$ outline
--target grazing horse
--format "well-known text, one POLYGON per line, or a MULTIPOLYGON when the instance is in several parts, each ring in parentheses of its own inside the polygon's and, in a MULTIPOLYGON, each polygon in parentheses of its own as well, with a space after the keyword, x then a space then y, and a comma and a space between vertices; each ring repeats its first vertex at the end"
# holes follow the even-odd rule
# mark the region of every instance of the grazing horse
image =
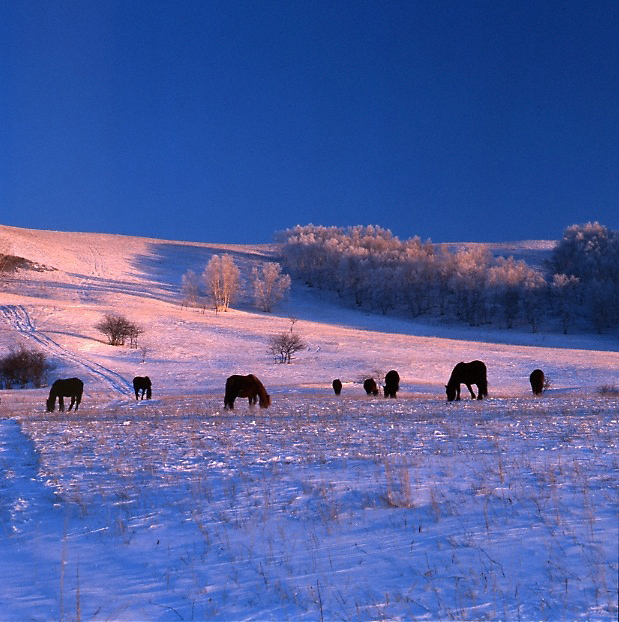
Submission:
POLYGON ((465 384, 470 391, 472 399, 476 397, 471 387, 474 383, 478 389, 477 399, 481 400, 488 395, 487 382, 487 370, 486 365, 481 361, 475 360, 468 363, 460 362, 454 368, 446 386, 447 401, 460 400, 460 383, 465 384))
POLYGON ((225 389, 224 404, 224 408, 234 409, 234 402, 237 397, 247 397, 249 401, 249 405, 252 406, 258 401, 261 408, 268 408, 271 402, 270 397, 262 383, 256 376, 250 374, 245 376, 239 375, 232 375, 227 379, 225 389))
POLYGON ((143 400, 145 396, 147 400, 150 399, 152 395, 152 384, 150 378, 147 376, 143 377, 135 377, 133 380, 133 386, 136 400, 142 399, 143 400))
POLYGON ((375 381, 373 378, 369 378, 363 381, 363 386, 365 391, 367 395, 374 395, 374 396, 378 395, 379 390, 375 381))
POLYGON ((64 397, 70 397, 71 401, 68 410, 69 412, 75 405, 75 411, 77 411, 82 398, 84 383, 78 378, 70 378, 68 379, 57 379, 52 385, 46 404, 47 412, 54 412, 56 399, 58 397, 59 410, 64 412, 64 397))
POLYGON ((544 372, 540 369, 536 369, 531 373, 529 378, 533 394, 537 396, 538 395, 542 395, 544 388, 545 377, 544 372))
POLYGON ((399 389, 400 376, 396 370, 391 370, 385 375, 384 396, 387 397, 395 398, 397 393, 399 389))
POLYGON ((342 383, 340 379, 336 379, 332 381, 332 386, 336 396, 341 394, 342 387, 342 383))

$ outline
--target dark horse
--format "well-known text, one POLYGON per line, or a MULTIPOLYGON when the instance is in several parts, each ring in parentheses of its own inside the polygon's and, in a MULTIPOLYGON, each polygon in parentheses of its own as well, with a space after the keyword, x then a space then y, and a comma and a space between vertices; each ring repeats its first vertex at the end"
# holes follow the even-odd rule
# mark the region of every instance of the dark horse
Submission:
POLYGON ((237 397, 247 397, 249 401, 249 405, 252 406, 258 401, 261 408, 268 408, 271 402, 270 397, 262 383, 256 376, 250 374, 245 376, 239 375, 232 375, 227 379, 225 389, 224 408, 234 409, 234 402, 237 397))
POLYGON ((341 393, 342 387, 342 383, 340 379, 337 379, 333 380, 332 385, 334 391, 336 395, 340 395, 341 393))
POLYGON ((534 395, 542 395, 544 388, 545 377, 544 372, 540 369, 536 369, 531 373, 529 378, 532 390, 534 395))
POLYGON ((387 397, 395 398, 397 393, 399 389, 400 376, 396 370, 391 370, 385 375, 384 396, 387 397))
POLYGON ((143 377, 135 377, 133 380, 133 386, 135 394, 136 400, 143 399, 146 397, 146 399, 150 399, 152 395, 152 384, 150 378, 147 376, 143 377))
POLYGON ((454 368, 446 386, 447 401, 460 400, 460 383, 465 384, 470 391, 472 399, 476 397, 471 387, 474 383, 478 389, 477 399, 481 400, 488 395, 487 382, 487 370, 486 365, 481 361, 475 360, 468 363, 460 362, 454 368))
POLYGON ((378 395, 378 388, 376 383, 374 379, 372 378, 367 378, 363 383, 364 390, 365 390, 367 395, 378 395))
POLYGON ((84 383, 78 378, 70 378, 68 379, 57 379, 52 385, 46 404, 47 412, 54 412, 56 398, 58 398, 59 410, 64 412, 64 397, 70 397, 71 401, 68 410, 69 412, 75 405, 75 411, 77 411, 82 398, 84 383))

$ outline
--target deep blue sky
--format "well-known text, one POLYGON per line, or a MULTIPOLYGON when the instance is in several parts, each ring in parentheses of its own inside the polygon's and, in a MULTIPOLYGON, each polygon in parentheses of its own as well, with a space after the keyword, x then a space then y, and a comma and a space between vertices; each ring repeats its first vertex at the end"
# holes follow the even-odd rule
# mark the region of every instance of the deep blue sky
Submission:
POLYGON ((270 242, 275 231, 297 224, 379 224, 404 239, 416 234, 436 242, 559 238, 567 225, 595 220, 619 230, 619 1, 486 0, 273 1, 197 0, 2 0, 0 12, 0 223, 31 228, 105 232, 211 242, 270 242))

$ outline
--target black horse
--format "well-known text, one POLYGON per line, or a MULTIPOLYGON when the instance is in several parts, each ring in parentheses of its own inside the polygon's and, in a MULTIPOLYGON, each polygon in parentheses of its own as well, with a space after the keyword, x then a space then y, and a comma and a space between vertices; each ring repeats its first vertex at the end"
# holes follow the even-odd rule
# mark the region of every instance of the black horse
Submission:
POLYGON ((544 372, 540 369, 536 369, 531 373, 529 378, 533 394, 537 396, 542 394, 544 389, 545 377, 544 372))
POLYGON ((335 395, 340 395, 342 390, 342 383, 340 379, 336 379, 332 381, 332 386, 335 393, 335 395))
POLYGON ((237 397, 247 397, 249 401, 249 405, 252 406, 258 401, 261 408, 268 408, 271 402, 270 397, 262 383, 256 376, 250 374, 245 376, 239 375, 233 375, 228 378, 225 385, 224 408, 234 409, 234 402, 237 397))
POLYGON ((77 411, 82 398, 84 383, 78 378, 70 378, 68 379, 57 379, 52 385, 46 404, 47 412, 54 412, 56 399, 58 397, 59 410, 64 412, 64 397, 70 397, 71 401, 68 410, 69 412, 75 405, 75 411, 77 411))
POLYGON ((133 380, 133 386, 136 400, 143 399, 146 397, 146 399, 151 399, 152 393, 152 384, 150 378, 147 376, 143 377, 135 377, 133 380))
POLYGON ((460 362, 454 368, 446 386, 447 401, 460 400, 460 383, 465 384, 470 391, 472 399, 476 397, 471 387, 474 383, 478 389, 477 399, 481 400, 488 395, 487 380, 487 370, 486 365, 481 361, 475 360, 468 363, 460 362))
POLYGON ((377 384, 373 378, 369 378, 363 381, 363 386, 365 391, 367 395, 372 395, 377 396, 379 391, 377 384))
POLYGON ((397 393, 399 389, 400 376, 396 370, 391 370, 385 375, 384 396, 386 397, 395 398, 397 393))

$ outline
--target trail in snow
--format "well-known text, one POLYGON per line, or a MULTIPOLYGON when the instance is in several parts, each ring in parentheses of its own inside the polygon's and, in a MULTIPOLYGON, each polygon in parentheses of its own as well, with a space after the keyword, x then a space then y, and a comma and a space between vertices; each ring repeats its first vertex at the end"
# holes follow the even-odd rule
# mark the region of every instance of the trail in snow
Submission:
POLYGON ((13 328, 29 340, 33 341, 51 355, 60 359, 82 367, 97 380, 102 381, 109 386, 112 390, 124 395, 132 393, 132 388, 129 382, 119 374, 97 363, 86 360, 83 356, 74 354, 40 331, 36 329, 26 308, 22 305, 2 305, 0 309, 0 316, 13 328))

